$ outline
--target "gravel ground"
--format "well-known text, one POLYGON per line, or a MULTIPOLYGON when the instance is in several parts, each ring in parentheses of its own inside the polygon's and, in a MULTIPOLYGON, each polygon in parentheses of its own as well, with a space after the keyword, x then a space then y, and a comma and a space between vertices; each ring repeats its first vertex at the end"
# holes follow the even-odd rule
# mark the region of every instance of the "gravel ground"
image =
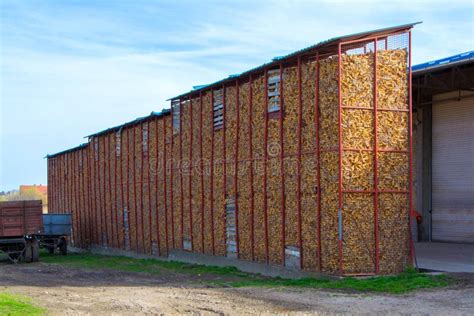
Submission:
POLYGON ((474 314, 474 275, 454 275, 462 281, 448 288, 420 291, 406 295, 364 294, 325 290, 274 288, 232 288, 212 287, 204 283, 199 284, 199 277, 174 273, 153 276, 148 274, 119 272, 120 271, 74 269, 56 265, 41 263, 12 265, 6 262, 0 262, 0 290, 31 296, 38 305, 46 307, 51 315, 128 315, 151 314, 229 314, 233 315, 252 314, 314 314, 318 315, 353 314, 468 315, 474 314))

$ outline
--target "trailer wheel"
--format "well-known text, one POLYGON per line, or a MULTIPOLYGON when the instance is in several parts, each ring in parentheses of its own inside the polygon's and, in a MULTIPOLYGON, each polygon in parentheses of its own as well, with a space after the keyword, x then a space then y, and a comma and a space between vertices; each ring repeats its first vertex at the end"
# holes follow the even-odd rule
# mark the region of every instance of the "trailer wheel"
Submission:
POLYGON ((32 244, 33 242, 29 240, 27 240, 25 244, 25 248, 23 254, 23 258, 21 258, 24 262, 28 263, 32 262, 33 258, 33 253, 32 244))
POLYGON ((54 254, 55 248, 55 246, 46 246, 47 249, 49 254, 54 254))
POLYGON ((61 254, 63 255, 67 255, 67 240, 65 238, 61 238, 59 245, 59 249, 61 254))
POLYGON ((33 240, 31 243, 31 251, 32 255, 31 262, 38 262, 39 260, 39 241, 37 240, 33 240))

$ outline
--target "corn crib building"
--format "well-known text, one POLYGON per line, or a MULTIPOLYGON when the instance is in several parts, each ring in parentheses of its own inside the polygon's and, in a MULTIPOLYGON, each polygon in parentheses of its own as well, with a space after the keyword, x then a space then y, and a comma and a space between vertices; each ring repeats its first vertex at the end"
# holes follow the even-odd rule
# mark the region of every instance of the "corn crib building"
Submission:
POLYGON ((411 29, 413 24, 335 38, 274 60, 257 68, 196 89, 171 99, 171 108, 89 136, 86 144, 48 156, 48 190, 50 212, 71 212, 73 216, 72 245, 83 248, 98 246, 166 257, 172 251, 186 251, 283 266, 290 268, 336 275, 362 275, 399 273, 412 263, 409 220, 412 201, 411 142, 411 29))

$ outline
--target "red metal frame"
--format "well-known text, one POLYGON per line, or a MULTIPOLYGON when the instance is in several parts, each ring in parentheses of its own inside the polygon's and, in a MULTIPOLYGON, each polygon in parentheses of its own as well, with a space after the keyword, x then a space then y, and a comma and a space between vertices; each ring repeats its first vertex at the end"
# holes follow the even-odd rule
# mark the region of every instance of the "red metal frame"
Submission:
POLYGON ((183 112, 183 105, 181 99, 179 104, 180 110, 180 115, 179 120, 180 124, 179 141, 179 168, 178 168, 180 179, 180 220, 181 224, 180 228, 181 238, 181 244, 179 248, 183 249, 184 247, 184 203, 183 198, 184 200, 183 179, 183 168, 182 145, 182 134, 184 129, 183 128, 182 120, 183 112))
POLYGON ((62 170, 61 166, 62 162, 62 156, 58 157, 58 177, 57 175, 58 183, 58 197, 59 195, 58 202, 58 211, 61 212, 62 208, 63 200, 62 187, 62 170))
POLYGON ((269 256, 268 233, 268 227, 267 194, 267 174, 268 152, 268 109, 268 69, 264 69, 264 74, 265 104, 264 113, 265 117, 264 126, 264 189, 264 219, 265 241, 265 260, 267 264, 269 261, 269 256))
POLYGON ((190 232, 191 250, 194 251, 193 226, 192 203, 192 184, 193 162, 192 157, 193 151, 192 153, 193 143, 193 112, 192 101, 190 97, 189 98, 189 104, 188 104, 190 115, 190 141, 188 145, 189 147, 189 181, 188 185, 189 189, 189 212, 190 228, 190 232))
POLYGON ((214 122, 213 117, 214 95, 214 90, 210 90, 211 96, 211 131, 211 180, 211 229, 212 235, 211 233, 212 239, 212 254, 215 255, 215 241, 214 218, 214 179, 213 181, 214 175, 214 122))
POLYGON ((300 252, 300 269, 304 269, 304 253, 303 248, 302 229, 301 190, 301 175, 302 153, 302 110, 303 106, 302 91, 302 79, 301 58, 298 56, 297 63, 298 87, 298 127, 297 131, 298 135, 297 144, 297 198, 298 230, 298 240, 300 252))
POLYGON ((240 81, 236 80, 236 121, 237 119, 236 128, 236 135, 235 158, 234 179, 235 201, 235 212, 236 234, 236 246, 237 258, 240 258, 239 235, 239 202, 238 179, 239 155, 239 144, 240 136, 239 138, 240 128, 240 109, 239 82, 240 81))
POLYGON ((77 208, 80 215, 81 236, 80 237, 81 242, 80 243, 81 247, 84 247, 85 243, 84 242, 85 231, 86 231, 85 223, 84 218, 85 220, 84 211, 85 213, 84 200, 85 196, 84 192, 84 188, 82 184, 83 177, 82 172, 81 165, 80 167, 79 161, 82 161, 82 155, 83 149, 80 149, 82 150, 76 152, 77 184, 76 182, 77 190, 77 196, 78 206, 77 208), (82 193, 81 195, 81 191, 82 189, 82 193))
POLYGON ((112 197, 111 175, 111 156, 110 158, 111 152, 111 142, 110 138, 115 134, 107 134, 108 152, 107 156, 108 178, 108 189, 109 195, 110 219, 110 223, 111 233, 110 238, 111 236, 111 243, 113 247, 114 245, 114 237, 113 216, 112 197))
POLYGON ((225 85, 222 86, 223 94, 223 124, 222 128, 223 134, 223 172, 223 187, 224 203, 223 229, 224 245, 225 253, 227 253, 227 237, 226 224, 227 220, 226 215, 227 194, 227 161, 226 138, 226 111, 226 89, 225 85))
MULTIPOLYGON (((146 253, 144 230, 144 205, 143 201, 144 195, 144 160, 145 156, 144 152, 143 133, 143 125, 145 123, 140 124, 140 136, 141 142, 140 147, 141 151, 140 172, 140 184, 141 188, 140 193, 140 217, 141 235, 142 249, 141 247, 142 252, 146 253)), ((149 134, 147 137, 149 138, 149 134)))
POLYGON ((96 229, 97 231, 97 244, 103 245, 101 231, 102 233, 102 222, 100 214, 100 204, 101 206, 100 197, 100 175, 99 171, 100 171, 99 167, 100 157, 100 149, 99 138, 94 139, 96 145, 94 149, 94 163, 97 171, 94 176, 95 181, 94 186, 95 214, 97 221, 96 229))
MULTIPOLYGON (((132 131, 133 127, 127 130, 127 169, 126 167, 127 175, 127 180, 126 184, 127 188, 127 212, 128 232, 128 245, 130 249, 132 249, 131 242, 130 220, 131 206, 131 200, 130 196, 131 194, 131 190, 130 185, 134 183, 130 180, 130 156, 131 150, 130 150, 132 146, 130 146, 130 134, 133 130, 132 131)), ((126 245, 127 243, 127 239, 126 241, 126 245)), ((134 152, 133 155, 134 157, 134 152)), ((125 239, 125 234, 124 237, 125 239)))
MULTIPOLYGON (((151 200, 152 192, 152 165, 151 167, 152 162, 150 158, 151 154, 150 140, 151 138, 151 122, 147 122, 148 126, 148 132, 147 143, 148 141, 147 149, 148 171, 148 202, 149 224, 150 250, 150 254, 153 254, 153 243, 152 210, 152 198, 151 200)), ((156 203, 155 207, 157 238, 157 250, 159 256, 160 254, 160 245, 159 222, 159 216, 158 199, 156 194, 156 203)), ((155 120, 155 132, 156 136, 155 141, 156 154, 155 161, 156 161, 155 165, 158 166, 158 132, 157 134, 158 126, 158 120, 155 120)), ((159 183, 158 182, 158 174, 156 167, 154 171, 155 175, 155 184, 159 183)), ((158 186, 156 185, 155 189, 158 193, 158 186)))
MULTIPOLYGON (((124 218, 123 213, 125 208, 124 201, 124 183, 125 185, 123 178, 123 165, 122 160, 124 159, 123 156, 123 145, 124 147, 122 128, 120 131, 120 173, 121 189, 120 187, 121 193, 121 214, 122 214, 121 218, 122 224, 124 218)), ((118 232, 118 247, 121 248, 121 244, 120 239, 121 241, 120 235, 118 232)), ((123 248, 125 248, 125 244, 124 240, 122 240, 123 244, 123 248)), ((119 225, 118 220, 117 221, 117 225, 119 225)), ((123 231, 123 224, 122 226, 122 233, 123 231)), ((118 226, 117 228, 117 233, 118 231, 118 226)))
MULTIPOLYGON (((408 31, 408 79, 409 101, 409 112, 408 116, 409 128, 409 211, 409 215, 413 209, 414 209, 413 204, 413 141, 412 108, 412 64, 411 53, 412 49, 411 42, 412 42, 411 31, 408 31)), ((412 266, 415 258, 415 254, 413 242, 411 234, 411 224, 410 215, 408 217, 408 230, 410 245, 410 257, 412 266)))
POLYGON ((281 183, 280 187, 281 193, 281 211, 282 215, 281 218, 282 222, 281 226, 282 254, 282 265, 285 266, 285 262, 286 260, 285 256, 286 238, 286 207, 285 184, 285 180, 284 157, 284 132, 283 128, 284 112, 283 77, 283 66, 280 62, 279 67, 280 74, 279 72, 280 82, 279 81, 280 96, 280 100, 279 123, 279 140, 281 148, 280 151, 280 163, 281 183))
MULTIPOLYGON (((155 120, 155 146, 156 150, 155 161, 155 196, 155 204, 156 220, 155 218, 156 226, 156 240, 158 249, 158 256, 161 256, 161 249, 160 226, 160 210, 158 198, 159 194, 158 185, 158 170, 159 166, 158 159, 158 154, 160 147, 158 128, 160 120, 155 120)), ((148 205, 150 209, 150 245, 151 251, 153 254, 153 240, 152 236, 151 213, 152 208, 151 201, 151 172, 149 172, 148 184, 149 196, 148 205)), ((150 146, 148 146, 148 158, 149 170, 151 170, 150 150, 150 146)), ((164 196, 166 196, 166 191, 164 191, 164 196)), ((148 133, 150 136, 150 127, 148 133)), ((148 141, 150 138, 148 136, 148 141)))
POLYGON ((134 214, 135 224, 134 222, 135 228, 135 241, 136 251, 139 252, 138 229, 138 201, 136 191, 136 184, 137 186, 136 179, 136 130, 136 126, 132 126, 133 134, 133 145, 132 149, 133 157, 132 155, 133 161, 133 181, 134 201, 134 205, 135 207, 134 214))
POLYGON ((321 174, 320 165, 320 154, 321 150, 320 145, 320 136, 319 132, 320 128, 319 116, 320 118, 319 103, 319 90, 320 62, 319 64, 320 58, 319 53, 317 53, 316 58, 316 70, 315 93, 315 111, 316 139, 317 171, 317 228, 318 250, 318 255, 319 271, 322 271, 322 256, 321 233, 321 218, 322 220, 321 211, 321 183, 320 179, 321 174))
POLYGON ((83 195, 81 202, 81 208, 84 216, 83 219, 83 228, 84 238, 82 239, 83 243, 82 242, 82 247, 86 247, 88 243, 87 236, 87 217, 88 219, 87 212, 87 207, 88 195, 86 191, 85 182, 85 162, 84 155, 85 149, 82 149, 79 154, 80 154, 80 161, 82 161, 82 166, 79 166, 80 170, 80 182, 82 187, 83 195))
POLYGON ((120 248, 118 234, 118 210, 119 210, 118 206, 117 187, 117 165, 118 161, 117 152, 117 136, 114 132, 114 134, 112 134, 114 139, 114 147, 112 152, 111 153, 113 152, 114 160, 114 191, 115 209, 114 214, 115 222, 114 224, 115 228, 114 245, 118 248, 120 248))
MULTIPOLYGON (((105 242, 108 247, 108 228, 107 217, 106 196, 106 180, 107 164, 107 160, 102 163, 104 164, 103 168, 101 167, 103 175, 102 188, 103 186, 103 192, 101 195, 102 208, 101 213, 103 222, 103 226, 105 229, 105 242)), ((104 154, 104 159, 106 159, 106 141, 104 140, 103 148, 104 154)))
MULTIPOLYGON (((162 166, 163 170, 163 182, 164 192, 163 197, 164 197, 165 219, 165 235, 166 249, 167 255, 169 252, 169 240, 168 219, 167 196, 167 164, 166 162, 167 158, 166 143, 166 117, 161 120, 163 127, 163 162, 162 166)), ((158 132, 158 128, 157 129, 157 133, 159 133, 158 132)), ((157 134, 157 139, 159 135, 157 134)), ((158 188, 158 183, 157 186, 158 188)), ((158 201, 157 204, 158 206, 158 201)), ((161 250, 160 253, 161 255, 161 250)))
POLYGON ((342 86, 341 82, 342 69, 341 42, 338 45, 338 155, 339 153, 338 162, 338 199, 339 197, 338 204, 339 209, 338 212, 338 224, 340 220, 342 223, 337 227, 341 227, 341 231, 339 233, 339 239, 338 243, 339 253, 339 271, 340 275, 343 275, 343 235, 343 193, 342 195, 343 188, 342 179, 343 181, 342 168, 342 156, 343 152, 342 143, 342 96, 341 90, 342 86))
POLYGON ((88 229, 89 237, 89 244, 92 244, 94 239, 93 232, 94 232, 93 225, 92 217, 93 213, 92 188, 92 180, 91 173, 92 167, 91 160, 90 156, 93 149, 93 144, 89 145, 86 153, 87 163, 87 178, 88 186, 87 184, 88 200, 88 211, 89 215, 88 220, 89 231, 88 229))
MULTIPOLYGON (((253 108, 253 78, 251 74, 249 76, 249 119, 248 117, 249 125, 249 151, 251 164, 250 171, 250 183, 253 184, 254 182, 253 146, 253 118, 252 114, 253 108)), ((255 259, 255 255, 254 224, 254 188, 252 184, 251 187, 251 237, 251 258, 253 262, 255 259)))
POLYGON ((204 175, 203 148, 202 140, 203 136, 203 129, 202 125, 203 119, 203 105, 202 92, 199 93, 200 111, 200 123, 199 128, 200 134, 199 132, 200 161, 200 165, 201 171, 200 169, 201 176, 200 174, 201 194, 201 206, 200 204, 201 210, 201 245, 202 253, 205 253, 204 238, 204 197, 205 199, 204 190, 204 175))
POLYGON ((374 172, 373 176, 374 198, 374 228, 375 250, 375 273, 378 274, 379 272, 379 243, 378 220, 378 155, 378 119, 377 115, 378 103, 378 92, 377 59, 377 49, 378 51, 377 43, 378 39, 376 37, 374 40, 374 60, 373 64, 374 70, 374 94, 373 98, 374 102, 373 106, 374 124, 374 145, 373 154, 374 172))
MULTIPOLYGON (((175 165, 174 156, 174 138, 175 136, 173 122, 173 117, 172 115, 170 122, 171 127, 170 125, 171 135, 170 133, 171 142, 170 157, 171 155, 170 164, 170 196, 171 218, 172 241, 173 248, 176 248, 175 239, 175 233, 174 212, 174 196, 173 192, 174 172, 174 163, 175 165)), ((172 107, 172 111, 174 110, 172 107)), ((180 128, 181 130, 181 125, 180 128)))

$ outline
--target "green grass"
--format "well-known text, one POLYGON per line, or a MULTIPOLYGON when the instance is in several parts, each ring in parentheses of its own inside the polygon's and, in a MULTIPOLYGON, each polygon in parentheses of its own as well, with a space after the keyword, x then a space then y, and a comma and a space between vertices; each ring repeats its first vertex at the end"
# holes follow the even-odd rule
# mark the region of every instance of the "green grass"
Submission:
POLYGON ((396 276, 385 276, 365 278, 344 278, 340 279, 318 278, 285 279, 281 278, 272 278, 254 274, 245 273, 234 267, 225 267, 209 266, 172 261, 164 261, 152 259, 135 259, 126 257, 97 255, 89 253, 77 254, 71 254, 64 256, 41 253, 41 262, 60 264, 77 268, 100 269, 110 269, 129 272, 139 272, 155 274, 169 273, 170 272, 212 277, 202 281, 218 286, 243 287, 286 287, 332 289, 349 290, 361 292, 373 292, 399 294, 405 293, 419 289, 433 288, 447 286, 453 282, 446 275, 429 275, 420 273, 413 269, 404 272, 396 276), (212 276, 220 276, 217 281, 212 276))
POLYGON ((45 309, 35 306, 31 303, 31 299, 27 297, 19 295, 7 293, 0 293, 0 315, 15 316, 20 316, 27 315, 31 316, 42 315, 45 313, 45 309))
POLYGON ((221 275, 239 277, 245 277, 250 275, 241 271, 234 267, 226 267, 210 266, 195 264, 191 264, 174 261, 164 261, 152 259, 137 259, 120 256, 107 256, 88 253, 78 254, 70 254, 66 256, 57 255, 52 255, 42 251, 41 256, 41 262, 60 264, 77 268, 102 269, 111 269, 129 272, 141 272, 153 274, 159 274, 171 271, 178 273, 186 273, 200 275, 206 274, 213 275, 221 275))
POLYGON ((373 292, 399 294, 405 293, 419 289, 442 287, 449 285, 451 283, 448 277, 444 275, 428 275, 420 273, 413 269, 404 272, 396 276, 386 276, 366 278, 362 278, 325 279, 308 278, 296 279, 284 279, 278 278, 235 281, 229 282, 228 285, 235 287, 290 287, 328 289, 352 290, 362 292, 373 292))

